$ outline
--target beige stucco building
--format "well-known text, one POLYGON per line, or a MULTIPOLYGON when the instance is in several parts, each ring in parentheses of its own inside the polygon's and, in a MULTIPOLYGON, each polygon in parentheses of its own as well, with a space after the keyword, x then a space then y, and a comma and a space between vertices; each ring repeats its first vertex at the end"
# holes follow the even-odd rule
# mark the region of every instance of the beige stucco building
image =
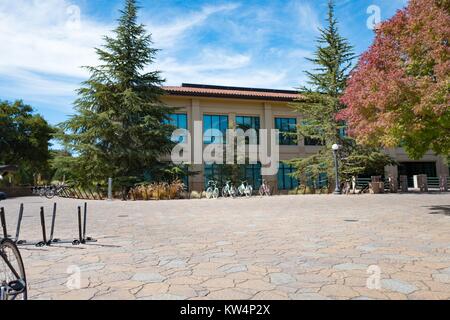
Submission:
MULTIPOLYGON (((222 130, 244 124, 255 129, 266 129, 295 130, 296 125, 301 124, 302 116, 294 111, 289 105, 299 94, 295 91, 230 87, 184 84, 178 87, 164 87, 167 94, 163 97, 163 101, 170 106, 177 108, 174 118, 174 125, 187 129, 193 134, 194 121, 202 121, 204 130, 211 128, 222 130)), ((437 156, 430 152, 421 161, 412 161, 401 148, 385 150, 400 163, 400 167, 386 167, 386 175, 407 175, 412 179, 413 174, 426 174, 430 176, 449 175, 449 168, 442 158, 437 156)), ((262 178, 266 179, 275 190, 281 192, 294 188, 299 184, 290 175, 292 168, 282 164, 278 175, 261 177, 259 165, 252 165, 245 169, 244 178, 257 187, 262 178)), ((322 147, 315 145, 314 141, 307 141, 300 139, 296 142, 283 137, 280 142, 280 160, 288 160, 295 158, 304 157, 315 153, 322 147)), ((221 182, 220 171, 217 166, 203 165, 191 165, 190 170, 199 173, 190 177, 188 183, 191 190, 203 191, 209 178, 221 182)), ((209 137, 204 137, 204 148, 208 143, 209 137)))

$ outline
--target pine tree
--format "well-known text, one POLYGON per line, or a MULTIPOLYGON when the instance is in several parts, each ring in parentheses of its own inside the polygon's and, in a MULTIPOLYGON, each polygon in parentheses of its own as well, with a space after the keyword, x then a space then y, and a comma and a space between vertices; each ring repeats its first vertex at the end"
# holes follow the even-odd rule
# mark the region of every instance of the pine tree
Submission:
POLYGON ((66 146, 76 157, 74 171, 79 173, 79 183, 101 182, 110 177, 122 180, 142 181, 144 176, 155 175, 154 168, 162 168, 160 161, 161 156, 168 153, 173 145, 170 138, 173 127, 165 123, 172 110, 161 101, 160 97, 164 93, 161 87, 163 81, 159 71, 147 72, 146 70, 154 61, 158 50, 152 47, 151 35, 146 34, 145 27, 137 22, 137 8, 136 0, 126 0, 126 4, 112 37, 104 37, 105 43, 102 47, 95 49, 101 63, 98 67, 86 67, 90 74, 89 78, 78 91, 79 96, 75 103, 76 114, 60 125, 64 132, 61 137, 66 146))
MULTIPOLYGON (((352 175, 363 174, 375 167, 380 168, 370 160, 375 158, 377 162, 381 161, 381 167, 392 163, 391 159, 374 149, 367 149, 356 145, 354 141, 345 135, 345 123, 336 119, 337 114, 346 107, 339 101, 346 87, 346 83, 355 57, 352 47, 347 40, 339 34, 338 23, 334 13, 335 9, 334 1, 329 0, 328 7, 327 27, 319 30, 318 46, 313 58, 309 59, 316 67, 312 72, 305 72, 309 79, 309 87, 303 87, 298 101, 291 106, 303 116, 303 121, 298 127, 299 135, 324 147, 318 153, 307 158, 297 159, 290 161, 297 169, 296 175, 303 181, 309 180, 318 181, 321 175, 326 173, 328 177, 334 177, 333 172, 334 168, 333 157, 331 146, 336 143, 341 145, 340 156, 343 169, 341 173, 344 179, 352 175)), ((333 185, 330 179, 329 186, 333 185)))

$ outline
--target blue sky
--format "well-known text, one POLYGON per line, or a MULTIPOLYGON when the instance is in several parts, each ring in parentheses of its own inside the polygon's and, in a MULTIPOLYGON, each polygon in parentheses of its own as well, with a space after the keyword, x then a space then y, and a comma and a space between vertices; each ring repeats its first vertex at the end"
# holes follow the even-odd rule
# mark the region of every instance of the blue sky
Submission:
MULTIPOLYGON (((162 71, 168 85, 179 85, 183 82, 243 86, 294 89, 305 83, 304 71, 310 69, 311 65, 305 58, 311 56, 314 51, 318 28, 324 25, 327 7, 327 0, 249 0, 223 1, 141 0, 140 20, 152 35, 156 47, 161 49, 155 65, 150 68, 162 71)), ((97 59, 93 47, 102 45, 102 36, 108 34, 114 28, 123 0, 0 0, 0 7, 0 85, 0 100, 21 99, 30 104, 52 124, 62 122, 73 112, 72 103, 76 96, 75 91, 88 76, 80 66, 97 64, 97 59)), ((388 19, 407 4, 407 0, 336 0, 336 8, 341 32, 355 47, 356 53, 360 54, 369 47, 373 39, 373 32, 366 24, 378 9, 382 20, 388 19)))

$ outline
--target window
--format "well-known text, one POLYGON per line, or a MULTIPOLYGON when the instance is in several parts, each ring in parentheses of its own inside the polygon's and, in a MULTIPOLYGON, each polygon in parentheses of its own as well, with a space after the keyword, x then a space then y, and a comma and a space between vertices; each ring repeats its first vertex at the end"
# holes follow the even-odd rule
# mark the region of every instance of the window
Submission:
MULTIPOLYGON (((236 122, 237 128, 241 129, 245 132, 250 129, 252 129, 256 130, 257 134, 257 140, 259 144, 259 139, 260 121, 260 117, 248 116, 236 116, 236 122)), ((246 144, 249 144, 250 140, 247 136, 246 139, 246 144)))
POLYGON ((190 188, 189 187, 190 180, 189 173, 189 166, 185 165, 183 169, 184 169, 185 174, 182 179, 182 181, 185 186, 185 190, 188 191, 189 191, 190 188))
POLYGON ((228 116, 222 115, 203 115, 203 121, 204 143, 207 144, 221 144, 225 143, 226 139, 226 132, 228 128, 228 116), (222 135, 217 137, 213 132, 207 130, 219 130, 222 135))
POLYGON ((296 133, 297 131, 297 120, 294 118, 276 118, 275 121, 275 128, 279 130, 280 132, 280 145, 297 145, 297 137, 293 135, 285 135, 285 133, 296 133))
POLYGON ((217 185, 219 188, 225 184, 225 178, 223 172, 223 165, 213 164, 205 164, 204 169, 204 179, 205 191, 208 187, 208 182, 210 181, 214 181, 218 184, 217 185))
POLYGON ((247 165, 244 167, 244 171, 245 171, 243 175, 244 178, 254 189, 255 190, 260 188, 262 181, 261 168, 261 164, 259 163, 257 164, 251 164, 247 165))
POLYGON ((338 130, 339 130, 339 135, 341 138, 345 138, 349 135, 347 134, 348 128, 347 123, 344 121, 339 123, 340 126, 338 130))
MULTIPOLYGON (((166 120, 165 123, 173 126, 177 128, 178 129, 184 129, 188 130, 188 120, 187 114, 173 114, 169 116, 171 120, 166 120)), ((187 141, 187 135, 182 135, 184 136, 174 137, 171 138, 172 142, 179 143, 186 143, 187 141)))
POLYGON ((281 190, 292 190, 298 187, 299 183, 297 179, 292 176, 291 174, 295 172, 295 168, 293 166, 282 163, 281 163, 279 168, 278 175, 278 189, 281 190))

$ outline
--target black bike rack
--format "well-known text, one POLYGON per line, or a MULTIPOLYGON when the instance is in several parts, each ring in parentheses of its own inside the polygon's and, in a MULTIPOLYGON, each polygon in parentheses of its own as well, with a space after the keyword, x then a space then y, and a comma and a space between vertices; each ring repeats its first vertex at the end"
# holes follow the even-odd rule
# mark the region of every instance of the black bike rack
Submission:
POLYGON ((8 238, 7 228, 6 224, 5 213, 3 206, 1 209, 0 207, 0 221, 4 238, 8 238))
POLYGON ((80 230, 82 230, 81 227, 82 223, 81 222, 81 208, 79 205, 78 209, 78 213, 79 233, 79 240, 81 244, 95 243, 97 240, 91 237, 86 237, 87 221, 87 203, 84 203, 84 208, 83 227, 83 231, 80 230))
MULTIPOLYGON (((25 240, 20 240, 20 233, 24 210, 23 203, 20 207, 16 231, 15 242, 18 246, 34 246, 39 247, 50 246, 60 244, 70 244, 74 246, 96 242, 98 241, 91 237, 86 237, 87 221, 87 203, 84 204, 84 219, 82 219, 81 206, 78 207, 78 228, 79 234, 78 239, 68 240, 63 240, 55 238, 54 237, 57 209, 57 204, 54 202, 50 234, 50 238, 47 238, 47 232, 44 207, 40 207, 40 220, 42 235, 42 241, 29 242, 25 240)), ((1 225, 6 238, 10 238, 7 235, 5 214, 4 212, 4 208, 1 208, 0 215, 1 225)))

